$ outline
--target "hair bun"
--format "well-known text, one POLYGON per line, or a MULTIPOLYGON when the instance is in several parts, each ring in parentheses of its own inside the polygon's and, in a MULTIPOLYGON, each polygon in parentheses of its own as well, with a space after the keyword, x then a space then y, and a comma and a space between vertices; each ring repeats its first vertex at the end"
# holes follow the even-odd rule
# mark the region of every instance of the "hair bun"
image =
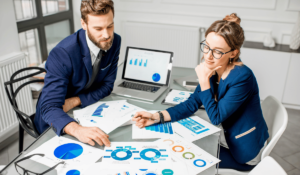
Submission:
POLYGON ((237 23, 239 26, 241 22, 241 20, 237 15, 236 13, 232 13, 232 14, 226 16, 223 20, 231 22, 234 22, 237 23))

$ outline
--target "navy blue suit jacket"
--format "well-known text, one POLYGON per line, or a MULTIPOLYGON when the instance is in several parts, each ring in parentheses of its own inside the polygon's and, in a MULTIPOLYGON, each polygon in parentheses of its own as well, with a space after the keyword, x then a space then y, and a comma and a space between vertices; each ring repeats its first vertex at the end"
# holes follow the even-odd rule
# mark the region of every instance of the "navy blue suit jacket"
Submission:
POLYGON ((109 95, 112 91, 116 77, 121 43, 121 37, 114 33, 114 38, 112 47, 106 52, 104 54, 101 61, 99 73, 94 83, 88 91, 82 91, 91 78, 92 74, 92 67, 90 51, 87 45, 85 30, 81 29, 75 33, 62 40, 50 53, 46 63, 46 67, 47 73, 45 77, 45 84, 38 100, 36 114, 34 121, 37 129, 40 133, 44 132, 49 126, 52 126, 57 135, 61 135, 63 129, 66 125, 74 120, 65 113, 62 108, 67 98, 78 96, 82 103, 81 107, 85 107, 96 102, 109 95))
POLYGON ((167 109, 171 117, 172 121, 176 121, 188 117, 197 111, 202 104, 203 104, 210 120, 215 125, 222 123, 227 144, 231 153, 237 162, 243 164, 255 158, 260 151, 269 136, 267 126, 262 113, 260 101, 258 85, 255 77, 252 71, 247 66, 243 65, 244 66, 236 66, 229 74, 225 80, 221 79, 219 85, 216 84, 217 80, 217 75, 212 76, 210 79, 211 88, 202 92, 199 84, 188 100, 174 107, 167 109), (215 99, 215 94, 217 94, 217 102, 215 99))

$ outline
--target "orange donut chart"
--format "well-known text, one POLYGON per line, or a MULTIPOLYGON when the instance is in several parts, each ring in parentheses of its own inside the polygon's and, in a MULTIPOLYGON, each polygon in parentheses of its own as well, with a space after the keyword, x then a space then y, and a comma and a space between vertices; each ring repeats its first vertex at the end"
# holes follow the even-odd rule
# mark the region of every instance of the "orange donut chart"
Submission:
POLYGON ((175 146, 171 149, 175 152, 183 152, 184 151, 184 147, 182 146, 177 146, 179 145, 175 146), (174 148, 179 147, 182 149, 179 151, 178 151, 174 148))
POLYGON ((170 146, 174 144, 174 141, 170 139, 166 139, 162 142, 170 142, 172 143, 168 145, 170 146))

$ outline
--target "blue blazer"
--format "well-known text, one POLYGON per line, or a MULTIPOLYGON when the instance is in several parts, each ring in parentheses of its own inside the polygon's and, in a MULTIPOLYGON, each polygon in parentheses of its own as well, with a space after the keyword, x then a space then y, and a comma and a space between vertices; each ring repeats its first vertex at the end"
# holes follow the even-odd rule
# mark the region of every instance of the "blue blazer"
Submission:
POLYGON ((215 125, 222 123, 227 144, 231 153, 237 162, 243 164, 255 158, 260 151, 269 136, 267 126, 262 113, 260 101, 258 85, 255 77, 252 71, 247 66, 243 65, 244 66, 236 66, 229 74, 225 80, 220 79, 219 86, 216 84, 217 80, 217 75, 212 76, 210 79, 211 88, 202 92, 199 84, 188 100, 174 107, 167 109, 171 117, 172 121, 176 121, 188 117, 197 111, 202 104, 203 104, 210 120, 215 125), (217 102, 215 99, 215 94, 217 94, 217 102))
POLYGON ((37 130, 41 133, 45 131, 50 126, 52 126, 57 135, 61 135, 64 127, 69 123, 75 120, 70 117, 64 112, 62 107, 65 103, 65 99, 76 96, 79 96, 82 104, 81 107, 85 107, 98 101, 107 96, 112 92, 117 73, 117 68, 119 57, 121 42, 121 37, 114 33, 114 38, 112 47, 106 52, 104 54, 101 61, 99 73, 94 83, 88 91, 83 91, 86 84, 90 81, 92 74, 92 67, 90 51, 87 45, 85 30, 81 29, 75 33, 62 40, 49 54, 46 64, 47 73, 45 77, 45 85, 38 99, 36 114, 34 121, 37 130))

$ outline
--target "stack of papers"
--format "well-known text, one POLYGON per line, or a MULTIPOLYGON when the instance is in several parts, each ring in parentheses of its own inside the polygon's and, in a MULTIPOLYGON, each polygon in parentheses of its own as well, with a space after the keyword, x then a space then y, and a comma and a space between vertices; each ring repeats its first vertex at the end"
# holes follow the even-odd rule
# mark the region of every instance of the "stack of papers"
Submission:
POLYGON ((80 110, 77 110, 73 112, 74 116, 75 119, 79 121, 80 125, 88 127, 98 127, 107 134, 111 132, 115 129, 132 120, 132 115, 133 115, 138 111, 146 111, 143 109, 128 103, 127 102, 126 100, 121 100, 119 101, 108 101, 110 102, 101 101, 80 110))
POLYGON ((165 103, 175 104, 179 104, 185 101, 189 98, 192 93, 192 92, 187 91, 183 91, 175 90, 173 88, 173 90, 169 92, 169 93, 165 99, 165 103))

